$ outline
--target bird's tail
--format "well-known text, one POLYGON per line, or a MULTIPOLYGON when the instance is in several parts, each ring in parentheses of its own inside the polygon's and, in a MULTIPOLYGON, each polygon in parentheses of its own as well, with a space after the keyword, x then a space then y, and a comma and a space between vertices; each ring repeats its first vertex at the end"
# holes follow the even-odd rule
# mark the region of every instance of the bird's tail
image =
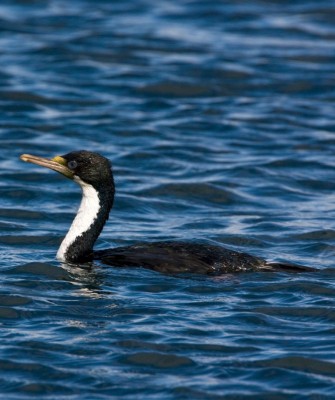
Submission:
POLYGON ((295 273, 310 272, 314 272, 318 271, 318 269, 301 265, 282 262, 267 262, 262 268, 261 266, 261 270, 269 272, 282 272, 295 273))

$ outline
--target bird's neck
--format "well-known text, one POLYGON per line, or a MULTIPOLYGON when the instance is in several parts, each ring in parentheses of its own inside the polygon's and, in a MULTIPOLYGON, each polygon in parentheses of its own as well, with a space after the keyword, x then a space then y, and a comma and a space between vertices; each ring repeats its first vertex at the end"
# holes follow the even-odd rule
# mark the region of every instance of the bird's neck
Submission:
POLYGON ((112 208, 114 196, 114 186, 110 187, 102 188, 98 190, 91 185, 84 182, 77 178, 77 183, 79 183, 82 189, 82 199, 77 213, 67 234, 62 242, 57 254, 57 258, 61 261, 68 262, 84 262, 92 259, 93 251, 93 246, 101 232, 105 223, 108 218, 111 207, 112 208))

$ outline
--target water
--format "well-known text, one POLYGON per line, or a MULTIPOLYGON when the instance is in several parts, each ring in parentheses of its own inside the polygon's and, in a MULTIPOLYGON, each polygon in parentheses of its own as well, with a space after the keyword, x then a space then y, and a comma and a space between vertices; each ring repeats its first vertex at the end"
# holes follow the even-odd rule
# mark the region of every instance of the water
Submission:
POLYGON ((335 7, 333 1, 159 1, 3 0, 0 6, 0 102, 1 267, 0 294, 0 392, 3 399, 231 399, 335 399, 335 285, 334 262, 335 172, 334 168, 335 128, 334 106, 335 92, 335 7), (316 274, 253 273, 211 278, 195 276, 178 278, 140 269, 115 269, 96 264, 93 269, 61 265, 55 259, 56 250, 70 223, 80 198, 79 188, 54 172, 20 162, 18 156, 22 153, 51 156, 82 148, 103 153, 113 161, 117 188, 116 206, 96 248, 130 244, 140 240, 180 239, 221 244, 272 260, 285 260, 319 268, 316 274))

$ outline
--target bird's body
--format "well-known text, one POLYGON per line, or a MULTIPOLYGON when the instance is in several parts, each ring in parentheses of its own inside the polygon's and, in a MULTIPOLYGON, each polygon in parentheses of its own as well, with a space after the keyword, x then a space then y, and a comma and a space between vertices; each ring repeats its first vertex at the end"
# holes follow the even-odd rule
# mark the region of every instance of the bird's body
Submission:
POLYGON ((102 261, 103 263, 119 267, 127 266, 143 267, 166 273, 193 273, 213 275, 218 275, 224 273, 246 272, 255 271, 265 264, 263 260, 245 253, 233 251, 220 246, 205 244, 182 242, 163 242, 143 243, 122 247, 94 252, 94 258, 102 261))
POLYGON ((306 267, 283 263, 270 263, 258 257, 242 252, 237 252, 217 245, 182 242, 164 242, 142 243, 130 246, 94 251, 93 246, 100 234, 108 217, 113 204, 115 191, 113 175, 110 162, 104 157, 96 153, 85 151, 76 151, 49 160, 44 158, 28 155, 21 155, 22 160, 46 167, 54 170, 73 180, 81 186, 83 194, 82 200, 77 214, 57 253, 57 258, 61 261, 71 263, 82 263, 95 260, 116 267, 142 267, 166 273, 193 273, 215 275, 227 273, 282 270, 292 272, 312 271, 306 267))

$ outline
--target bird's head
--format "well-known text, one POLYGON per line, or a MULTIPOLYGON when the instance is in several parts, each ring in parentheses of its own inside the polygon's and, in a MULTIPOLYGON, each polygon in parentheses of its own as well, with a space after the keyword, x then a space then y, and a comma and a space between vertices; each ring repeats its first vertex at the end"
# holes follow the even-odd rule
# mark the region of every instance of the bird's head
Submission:
POLYGON ((57 171, 68 178, 73 180, 81 185, 86 184, 91 185, 97 189, 105 187, 107 185, 113 184, 113 178, 110 161, 106 158, 97 153, 83 150, 71 152, 62 156, 57 156, 51 159, 25 154, 20 156, 21 160, 45 167, 57 171))

